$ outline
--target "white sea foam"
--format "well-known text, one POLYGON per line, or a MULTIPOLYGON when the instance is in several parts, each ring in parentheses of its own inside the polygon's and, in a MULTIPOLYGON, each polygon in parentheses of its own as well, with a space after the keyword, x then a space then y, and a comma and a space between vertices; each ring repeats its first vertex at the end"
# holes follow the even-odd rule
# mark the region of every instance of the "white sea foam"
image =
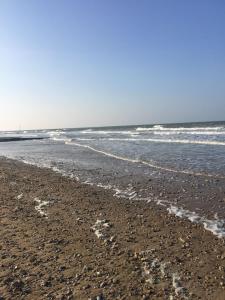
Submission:
POLYGON ((96 130, 97 131, 91 130, 85 130, 80 133, 85 134, 91 134, 89 133, 94 134, 107 134, 110 132, 108 131, 102 131, 98 130, 100 131, 96 130))
MULTIPOLYGON (((180 139, 169 139, 141 138, 98 138, 98 141, 104 140, 102 141, 118 141, 122 142, 125 141, 142 142, 146 142, 165 143, 191 144, 208 145, 212 145, 225 146, 225 142, 221 141, 211 140, 200 140, 180 139)), ((94 138, 77 138, 76 140, 84 141, 88 141, 95 140, 94 138)), ((72 139, 63 139, 66 141, 72 141, 72 139)), ((57 139, 58 138, 54 138, 56 141, 57 139)), ((58 140, 62 140, 60 139, 58 139, 58 140)))
POLYGON ((209 145, 216 145, 225 146, 225 142, 220 141, 208 140, 197 140, 179 139, 145 139, 152 142, 167 143, 175 143, 188 144, 192 144, 209 145))
POLYGON ((102 184, 103 183, 98 183, 97 186, 106 190, 112 189, 112 186, 110 184, 106 185, 102 184))
POLYGON ((195 212, 192 212, 186 209, 180 208, 182 207, 177 207, 173 205, 170 205, 167 209, 170 214, 173 214, 180 218, 186 218, 192 222, 194 223, 198 223, 203 224, 204 228, 220 238, 225 238, 225 220, 220 219, 216 218, 213 220, 208 219, 204 217, 200 216, 195 212))
POLYGON ((165 207, 167 207, 167 205, 169 202, 165 200, 156 199, 155 201, 157 205, 165 207))
POLYGON ((122 131, 114 130, 85 130, 80 132, 83 134, 93 134, 100 135, 117 134, 121 134, 128 135, 132 134, 134 135, 138 135, 139 133, 134 131, 130 131, 120 130, 122 131))
POLYGON ((155 125, 152 127, 138 127, 137 126, 136 131, 150 131, 159 130, 163 130, 163 128, 164 130, 163 125, 155 125))
POLYGON ((50 131, 46 132, 50 137, 59 136, 66 133, 65 131, 60 130, 56 130, 54 131, 50 131))
POLYGON ((73 140, 69 138, 64 138, 60 137, 62 138, 53 137, 52 140, 56 141, 65 142, 70 142, 73 140))
POLYGON ((97 139, 91 138, 76 138, 76 140, 83 141, 92 141, 97 139))
POLYGON ((183 135, 181 134, 190 135, 211 135, 215 136, 220 135, 225 135, 225 131, 215 131, 217 132, 213 131, 153 131, 153 134, 156 135, 183 135))
MULTIPOLYGON (((122 189, 116 188, 117 187, 112 188, 114 192, 114 193, 113 197, 114 196, 118 198, 126 198, 130 200, 137 199, 137 194, 135 190, 134 191, 132 186, 130 186, 126 189, 122 189)), ((140 200, 139 197, 138 200, 140 200)))
MULTIPOLYGON (((100 138, 97 140, 116 141, 122 141, 120 142, 126 141, 145 142, 165 143, 192 144, 208 145, 212 145, 225 146, 225 142, 221 141, 209 140, 198 140, 180 139, 168 139, 142 138, 100 138)), ((84 139, 80 138, 79 140, 95 140, 93 139, 84 139)))
MULTIPOLYGON (((215 214, 215 219, 211 220, 203 216, 199 215, 195 212, 190 211, 181 207, 177 207, 170 202, 166 200, 156 199, 148 197, 143 198, 138 195, 130 184, 127 189, 120 189, 111 185, 105 185, 98 182, 97 186, 104 189, 109 190, 114 190, 114 196, 118 198, 125 198, 131 200, 142 200, 148 203, 153 201, 158 205, 164 207, 169 213, 181 218, 187 219, 193 223, 198 223, 203 225, 205 229, 209 231, 219 238, 225 238, 225 220, 219 218, 215 214)), ((97 228, 95 233, 98 238, 103 238, 102 234, 97 228)), ((94 185, 94 183, 88 180, 82 183, 90 185, 94 185)), ((101 220, 97 220, 96 225, 99 225, 105 222, 101 220)), ((103 227, 108 227, 108 225, 103 225, 103 227)))
POLYGON ((225 129, 224 127, 164 127, 161 125, 156 125, 152 127, 140 127, 136 128, 136 131, 154 131, 158 130, 165 131, 216 131, 220 130, 225 129))

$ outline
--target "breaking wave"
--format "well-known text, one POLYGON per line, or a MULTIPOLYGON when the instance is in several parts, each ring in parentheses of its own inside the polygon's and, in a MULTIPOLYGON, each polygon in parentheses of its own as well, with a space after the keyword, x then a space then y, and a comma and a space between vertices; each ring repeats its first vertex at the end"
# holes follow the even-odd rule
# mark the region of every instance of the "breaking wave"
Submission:
POLYGON ((161 125, 156 125, 152 127, 138 127, 137 126, 136 131, 190 131, 188 132, 197 131, 215 131, 215 132, 219 130, 225 129, 224 127, 164 127, 161 125))
MULTIPOLYGON (((122 141, 120 142, 126 141, 143 142, 147 142, 166 143, 172 143, 191 144, 210 145, 214 145, 225 146, 225 141, 205 140, 197 140, 179 139, 163 139, 145 138, 98 138, 98 141, 102 141, 100 140, 107 141, 122 141)), ((97 140, 94 138, 78 138, 74 140, 86 141, 97 140)))

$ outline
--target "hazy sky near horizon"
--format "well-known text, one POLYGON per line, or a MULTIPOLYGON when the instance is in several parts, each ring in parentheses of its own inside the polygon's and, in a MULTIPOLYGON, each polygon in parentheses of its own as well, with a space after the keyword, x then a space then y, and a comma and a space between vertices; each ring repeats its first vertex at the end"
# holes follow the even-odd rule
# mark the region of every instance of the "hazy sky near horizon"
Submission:
POLYGON ((217 120, 225 120, 225 1, 221 0, 107 0, 0 0, 0 130, 42 128, 74 127, 154 123, 217 120))

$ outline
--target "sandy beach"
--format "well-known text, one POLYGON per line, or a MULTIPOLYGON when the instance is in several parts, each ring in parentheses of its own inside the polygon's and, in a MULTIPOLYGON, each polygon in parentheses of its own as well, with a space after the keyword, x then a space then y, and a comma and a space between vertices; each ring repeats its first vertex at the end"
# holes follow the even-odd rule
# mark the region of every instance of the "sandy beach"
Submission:
POLYGON ((26 0, 0 0, 0 97, 1 101, 0 134, 0 300, 225 300, 225 71, 225 1, 140 1, 26 0))
POLYGON ((135 201, 115 198, 109 191, 83 184, 62 176, 48 169, 42 169, 15 161, 2 158, 0 162, 0 193, 1 217, 0 256, 1 260, 0 277, 0 299, 163 299, 225 299, 225 248, 224 239, 215 236, 201 226, 168 214, 160 206, 142 201, 135 201))

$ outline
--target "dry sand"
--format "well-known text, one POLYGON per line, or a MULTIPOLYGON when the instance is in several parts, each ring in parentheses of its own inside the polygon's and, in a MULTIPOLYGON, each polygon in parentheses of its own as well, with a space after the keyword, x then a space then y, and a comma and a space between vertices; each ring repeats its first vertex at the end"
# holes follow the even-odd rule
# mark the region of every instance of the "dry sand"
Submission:
POLYGON ((224 240, 216 237, 209 231, 204 230, 202 226, 168 215, 162 208, 143 201, 138 202, 116 198, 108 191, 82 184, 46 169, 42 169, 11 160, 1 159, 0 168, 0 299, 145 299, 225 299, 225 247, 224 240))

